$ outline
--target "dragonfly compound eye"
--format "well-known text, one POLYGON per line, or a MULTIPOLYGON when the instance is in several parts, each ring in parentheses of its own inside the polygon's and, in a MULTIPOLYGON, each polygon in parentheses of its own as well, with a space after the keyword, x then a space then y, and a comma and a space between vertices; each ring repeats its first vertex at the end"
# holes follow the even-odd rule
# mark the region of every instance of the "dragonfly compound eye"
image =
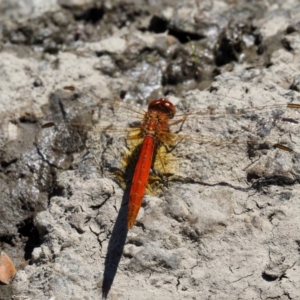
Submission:
POLYGON ((171 119, 173 118, 176 112, 176 108, 175 107, 168 99, 164 98, 159 98, 161 99, 151 101, 148 107, 148 110, 153 110, 160 111, 168 115, 168 118, 171 119))

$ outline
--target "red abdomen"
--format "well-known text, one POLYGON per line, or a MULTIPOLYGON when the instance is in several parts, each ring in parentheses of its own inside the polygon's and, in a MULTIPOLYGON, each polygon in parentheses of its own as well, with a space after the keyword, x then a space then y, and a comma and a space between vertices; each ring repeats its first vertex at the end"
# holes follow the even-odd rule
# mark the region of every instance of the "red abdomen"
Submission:
POLYGON ((146 187, 148 181, 150 169, 151 167, 155 144, 154 138, 151 136, 146 136, 143 141, 138 161, 137 163, 132 181, 130 192, 128 208, 128 215, 127 219, 128 223, 128 229, 131 229, 133 227, 141 205, 143 197, 145 193, 146 187))

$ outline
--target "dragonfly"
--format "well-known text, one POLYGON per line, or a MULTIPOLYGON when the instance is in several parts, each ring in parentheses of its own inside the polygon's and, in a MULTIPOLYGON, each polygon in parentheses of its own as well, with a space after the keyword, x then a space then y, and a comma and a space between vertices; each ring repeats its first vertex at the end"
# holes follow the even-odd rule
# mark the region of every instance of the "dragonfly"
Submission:
MULTIPOLYGON (((228 107, 224 109, 216 109, 213 105, 203 109, 180 113, 176 113, 175 105, 167 98, 163 97, 150 102, 146 111, 117 101, 109 101, 104 105, 105 101, 88 106, 90 124, 84 124, 78 117, 68 116, 69 113, 61 101, 56 104, 68 128, 84 130, 99 134, 111 134, 124 138, 128 143, 133 142, 138 153, 134 166, 134 170, 130 186, 127 220, 127 229, 132 229, 136 221, 147 187, 151 170, 159 164, 161 172, 168 173, 168 168, 164 153, 172 152, 179 145, 183 144, 186 140, 199 145, 210 145, 214 147, 225 148, 231 145, 257 145, 265 143, 265 136, 255 128, 251 128, 250 124, 259 118, 276 123, 289 124, 297 123, 296 119, 285 117, 283 110, 296 110, 300 108, 300 104, 293 103, 258 106, 241 109, 234 107, 228 107), (220 118, 227 120, 231 118, 235 121, 241 123, 241 130, 232 135, 227 132, 220 136, 204 133, 197 126, 220 118), (118 118, 129 122, 129 127, 125 131, 123 125, 117 126, 113 123, 118 123, 118 118), (115 119, 108 117, 104 111, 104 107, 108 107, 115 119), (100 119, 100 124, 91 124, 96 114, 96 119, 100 119), (133 114, 137 116, 137 121, 130 121, 133 114)), ((299 155, 290 147, 274 141, 270 143, 271 147, 299 155)), ((76 98, 80 98, 81 94, 77 92, 73 86, 63 88, 65 92, 70 93, 76 98)), ((54 121, 44 122, 42 126, 42 130, 59 125, 54 117, 54 121)), ((68 151, 72 152, 73 137, 69 140, 61 141, 64 145, 68 144, 68 151)), ((210 132, 214 132, 213 127, 208 127, 210 132)), ((222 132, 225 128, 218 128, 217 131, 222 132)), ((267 132, 266 126, 262 126, 267 132)))

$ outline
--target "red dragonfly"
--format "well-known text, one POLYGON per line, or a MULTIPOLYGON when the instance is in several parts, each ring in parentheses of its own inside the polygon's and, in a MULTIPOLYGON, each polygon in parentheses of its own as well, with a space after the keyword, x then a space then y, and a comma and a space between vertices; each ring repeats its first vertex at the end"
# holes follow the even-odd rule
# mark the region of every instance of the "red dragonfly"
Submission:
MULTIPOLYGON (((267 116, 275 122, 287 122, 292 123, 296 120, 282 117, 281 113, 274 115, 274 110, 282 110, 283 108, 300 109, 300 104, 288 104, 251 107, 252 108, 238 110, 234 108, 222 110, 217 110, 211 107, 205 110, 201 110, 178 115, 178 119, 174 119, 176 111, 175 107, 167 98, 159 98, 161 99, 151 101, 148 107, 148 111, 141 112, 137 109, 120 103, 107 103, 113 111, 119 110, 123 112, 123 118, 128 117, 124 111, 130 114, 136 113, 141 114, 142 120, 137 124, 132 125, 126 140, 130 141, 137 140, 142 142, 139 148, 139 156, 136 163, 134 174, 132 178, 129 196, 127 223, 128 229, 132 229, 136 220, 146 189, 149 178, 150 171, 154 164, 155 158, 159 160, 163 170, 166 171, 164 160, 157 151, 161 146, 174 147, 178 144, 187 139, 200 144, 211 144, 215 146, 225 147, 231 144, 254 144, 263 143, 262 139, 251 133, 251 128, 243 129, 243 132, 248 131, 248 136, 241 136, 237 133, 234 137, 218 137, 200 134, 191 134, 184 129, 184 127, 192 127, 197 130, 198 123, 205 122, 212 119, 227 117, 232 117, 236 119, 241 119, 248 124, 253 116, 267 116), (178 125, 177 133, 171 132, 171 127, 178 125)), ((101 132, 103 133, 112 132, 116 134, 124 132, 124 130, 110 124, 97 126, 87 126, 73 120, 68 122, 68 126, 76 128, 87 128, 97 133, 101 132)), ((272 146, 281 150, 293 152, 291 148, 283 145, 279 143, 273 142, 272 146)), ((43 128, 50 127, 56 124, 54 121, 43 124, 43 128)), ((62 109, 63 104, 59 103, 62 114, 66 114, 65 108, 62 109)), ((74 89, 68 86, 66 89, 73 93, 74 89)), ((89 110, 95 112, 95 106, 91 106, 89 110)), ((99 107, 103 107, 103 102, 99 107)))
POLYGON ((142 203, 149 177, 150 170, 153 162, 153 157, 156 145, 159 143, 164 143, 171 146, 176 140, 176 136, 170 133, 168 121, 174 117, 176 110, 173 104, 165 98, 160 98, 162 99, 154 100, 148 105, 148 110, 145 114, 141 126, 141 130, 137 137, 139 138, 143 137, 143 140, 131 185, 128 209, 128 216, 127 220, 128 224, 128 229, 132 229, 133 227, 142 203))

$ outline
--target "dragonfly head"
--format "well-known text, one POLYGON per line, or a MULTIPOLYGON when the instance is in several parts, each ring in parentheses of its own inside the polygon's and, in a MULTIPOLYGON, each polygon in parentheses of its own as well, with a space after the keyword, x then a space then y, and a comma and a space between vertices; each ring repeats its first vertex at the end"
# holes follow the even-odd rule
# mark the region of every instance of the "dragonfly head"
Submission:
POLYGON ((154 100, 149 103, 148 110, 154 110, 159 111, 164 113, 169 117, 167 118, 172 119, 174 116, 176 112, 176 108, 175 107, 170 101, 165 98, 161 98, 157 100, 154 100))

